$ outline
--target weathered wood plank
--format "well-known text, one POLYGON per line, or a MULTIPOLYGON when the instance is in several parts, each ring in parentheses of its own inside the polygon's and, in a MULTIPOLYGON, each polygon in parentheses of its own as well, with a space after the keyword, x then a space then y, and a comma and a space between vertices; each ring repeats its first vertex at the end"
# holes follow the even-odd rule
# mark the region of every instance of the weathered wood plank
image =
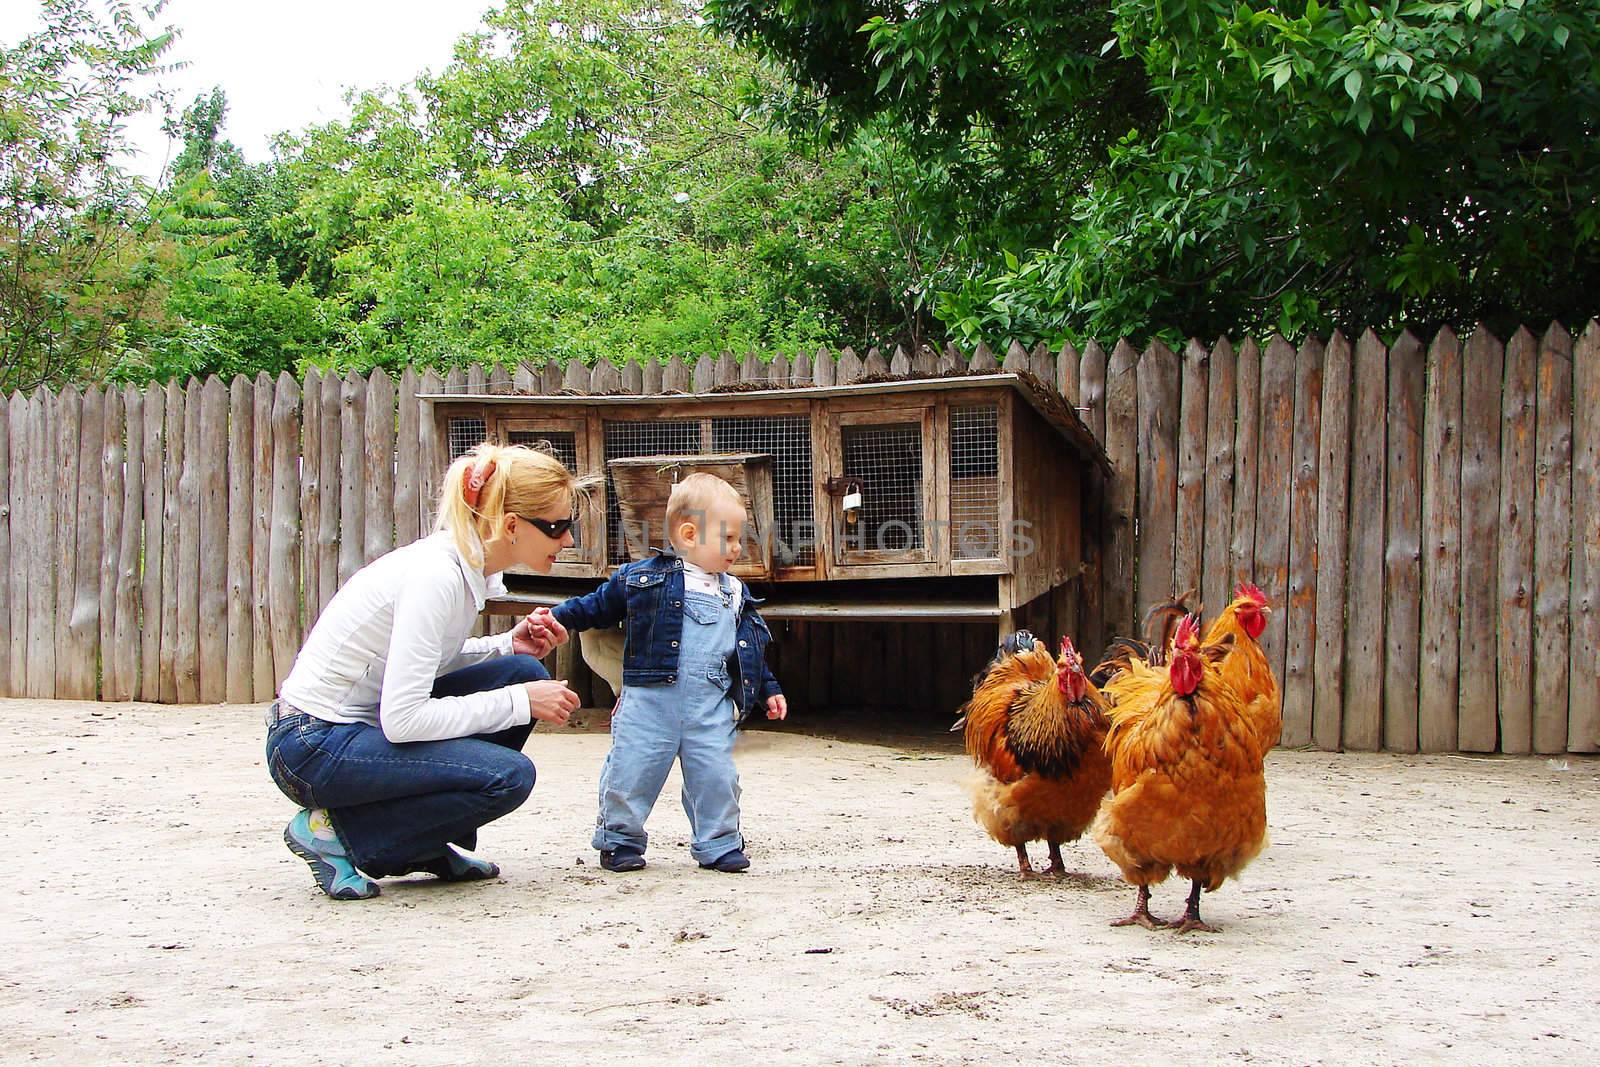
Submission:
POLYGON ((227 648, 225 670, 225 699, 230 703, 249 703, 254 699, 252 658, 254 650, 251 543, 253 527, 254 493, 253 453, 254 435, 254 398, 252 386, 246 376, 238 375, 231 382, 229 407, 230 413, 227 458, 228 495, 227 564, 227 648))
POLYGON ((1207 431, 1210 358, 1207 349, 1197 340, 1191 340, 1185 348, 1181 369, 1181 409, 1179 425, 1176 503, 1175 547, 1173 585, 1175 591, 1202 590, 1207 452, 1207 431))
POLYGON ((161 696, 160 688, 163 570, 165 555, 164 519, 165 515, 164 442, 166 394, 162 388, 152 385, 143 394, 144 414, 142 470, 144 490, 142 521, 140 588, 140 652, 139 699, 155 703, 161 696))
POLYGON ((1134 547, 1139 451, 1137 352, 1124 339, 1115 347, 1107 370, 1105 445, 1114 473, 1109 485, 1103 599, 1105 623, 1108 633, 1129 634, 1135 633, 1134 600, 1134 547))
MULTIPOLYGON (((563 387, 563 367, 556 359, 547 358, 539 369, 540 392, 545 395, 554 395, 561 392, 563 387)), ((447 390, 453 392, 460 391, 453 387, 451 379, 452 370, 446 377, 445 384, 447 390)), ((461 383, 464 388, 464 378, 461 383)))
POLYGON ((1022 346, 1020 342, 1013 338, 1009 342, 1006 348, 1006 355, 1001 364, 1001 369, 1009 373, 1023 374, 1031 372, 1029 352, 1022 346))
POLYGON ((1500 459, 1498 541, 1498 623, 1496 627, 1497 707, 1500 750, 1507 754, 1529 754, 1532 750, 1533 718, 1533 624, 1534 534, 1534 495, 1537 473, 1535 441, 1538 342, 1525 327, 1512 336, 1506 351, 1500 417, 1500 459))
POLYGON ((1575 753, 1600 751, 1600 321, 1591 319, 1574 352, 1573 501, 1574 552, 1571 612, 1570 701, 1567 748, 1575 753))
POLYGON ((563 371, 561 386, 562 391, 580 395, 589 394, 591 390, 592 374, 590 368, 579 358, 575 356, 569 359, 563 371))
POLYGON ((695 361, 692 368, 691 384, 692 392, 701 393, 709 392, 716 383, 716 360, 707 354, 702 354, 695 361))
POLYGON ((175 595, 177 599, 176 642, 174 653, 175 701, 184 704, 198 703, 200 698, 199 653, 200 607, 200 540, 201 474, 205 444, 202 432, 203 384, 197 379, 191 378, 185 391, 184 424, 185 454, 178 485, 180 504, 176 516, 179 541, 175 595))
POLYGON ((1087 343, 1080 362, 1078 413, 1098 441, 1105 443, 1106 427, 1107 356, 1097 341, 1092 340, 1087 343))
POLYGON ((1461 574, 1461 424, 1462 371, 1460 343, 1448 326, 1439 332, 1429 350, 1423 448, 1423 537, 1421 622, 1422 658, 1419 670, 1419 746, 1422 752, 1452 751, 1457 744, 1461 574))
POLYGON ((1457 748, 1464 751, 1493 752, 1498 744, 1496 705, 1497 585, 1500 443, 1499 435, 1504 354, 1501 342, 1480 325, 1468 340, 1464 353, 1461 439, 1461 554, 1460 659, 1457 748))
POLYGON ((327 492, 322 482, 322 384, 324 376, 315 368, 308 368, 302 382, 300 510, 302 527, 300 571, 303 585, 307 593, 302 609, 307 628, 314 622, 320 611, 318 600, 320 559, 319 535, 321 524, 320 517, 327 492))
MULTIPOLYGON (((100 650, 100 697, 105 700, 128 699, 110 695, 122 690, 115 653, 117 569, 121 543, 120 533, 125 490, 126 465, 124 452, 125 416, 122 394, 114 388, 108 388, 104 393, 99 478, 103 499, 99 540, 100 554, 97 579, 98 611, 98 646, 100 650)), ((0 409, 0 441, 4 438, 4 412, 0 409)), ((0 484, 0 511, 5 507, 4 487, 0 484)), ((0 693, 4 685, 4 672, 0 670, 0 693)), ((0 458, 0 471, 5 467, 4 460, 0 458)))
POLYGON ((186 409, 188 399, 180 382, 171 380, 167 385, 164 427, 165 443, 162 472, 164 481, 163 504, 163 562, 161 576, 160 700, 164 703, 179 703, 176 674, 177 666, 180 601, 179 589, 182 548, 181 518, 184 506, 181 490, 187 426, 186 409))
POLYGON ((28 565, 30 576, 26 696, 49 699, 55 697, 56 645, 56 568, 59 560, 53 548, 58 529, 59 492, 56 435, 52 430, 56 399, 42 386, 29 401, 29 418, 28 495, 33 517, 29 538, 28 565))
POLYGON ((352 372, 346 375, 341 388, 340 471, 340 536, 338 570, 339 585, 343 585, 365 562, 366 499, 365 472, 366 463, 361 444, 365 439, 366 405, 366 382, 352 372))
POLYGON ((838 384, 849 384, 861 378, 865 373, 863 363, 852 348, 847 346, 840 352, 836 369, 836 380, 838 384))
POLYGON ((644 391, 644 369, 635 357, 630 356, 622 367, 621 374, 621 389, 625 394, 634 395, 642 395, 644 391))
MULTIPOLYGON (((1054 388, 1059 394, 1058 372, 1055 354, 1051 352, 1044 342, 1040 340, 1028 355, 1028 371, 1048 388, 1054 388)), ((1078 356, 1074 352, 1074 367, 1078 356)))
POLYGON ((52 695, 60 700, 76 693, 72 677, 78 652, 72 629, 72 619, 75 590, 77 547, 72 520, 76 513, 79 452, 82 412, 82 397, 76 386, 68 384, 51 401, 51 429, 55 438, 54 473, 46 492, 55 498, 55 516, 66 536, 58 536, 52 549, 55 556, 54 626, 52 695))
POLYGON ((199 700, 208 703, 222 703, 227 697, 228 537, 229 505, 228 454, 228 390, 220 378, 213 376, 206 380, 202 393, 200 472, 198 510, 200 514, 199 571, 199 700))
MULTIPOLYGON (((5 568, 0 574, 0 620, 9 624, 11 617, 11 603, 10 562, 13 558, 11 531, 11 420, 9 404, 0 403, 0 562, 5 568)), ((13 689, 9 647, 0 652, 0 696, 20 695, 20 689, 13 689)), ((6 398, 0 392, 0 402, 6 398)))
POLYGON ((665 393, 681 393, 693 391, 693 381, 692 370, 680 354, 674 353, 663 369, 660 392, 665 393))
POLYGON ((819 348, 813 357, 812 366, 812 375, 814 384, 820 387, 836 385, 836 372, 837 366, 833 356, 826 348, 819 348))
POLYGON ((124 437, 122 456, 124 463, 123 496, 120 506, 120 524, 117 529, 118 549, 115 564, 113 603, 114 618, 111 654, 115 684, 103 693, 105 700, 128 701, 135 699, 140 689, 141 640, 140 599, 143 509, 145 490, 144 460, 145 398, 141 391, 129 385, 122 395, 124 437))
POLYGON ((1315 627, 1311 740, 1319 749, 1337 751, 1342 743, 1343 676, 1349 517, 1350 416, 1353 400, 1353 358, 1350 344, 1343 334, 1335 331, 1324 354, 1319 437, 1315 563, 1315 627))
MULTIPOLYGON (((640 389, 641 395, 651 396, 658 395, 664 391, 667 365, 656 359, 649 359, 643 367, 640 389)), ((678 360, 680 367, 682 366, 680 357, 675 356, 671 358, 678 360)))
POLYGON ((513 382, 510 370, 504 364, 496 363, 490 368, 488 373, 487 390, 490 395, 510 395, 514 390, 513 382))
POLYGON ((1294 445, 1295 348, 1280 336, 1274 335, 1262 360, 1257 491, 1255 509, 1255 557, 1254 580, 1279 612, 1262 636, 1261 643, 1269 663, 1282 684, 1286 683, 1286 656, 1288 641, 1288 578, 1294 445))
POLYGON ((10 545, 4 557, 7 572, 0 575, 0 581, 6 581, 9 590, 8 635, 5 652, 9 695, 27 696, 27 658, 30 611, 32 604, 30 591, 31 531, 29 456, 31 428, 29 400, 22 392, 15 392, 7 399, 9 464, 8 509, 12 517, 10 545))
POLYGON ((394 548, 394 462, 396 425, 393 381, 382 367, 373 371, 368 381, 364 453, 365 459, 365 525, 364 560, 370 563, 394 548))
POLYGON ((1152 605, 1183 591, 1173 588, 1177 491, 1178 436, 1180 416, 1179 385, 1180 368, 1177 356, 1161 342, 1153 342, 1140 359, 1137 371, 1138 407, 1138 519, 1136 620, 1152 605))
POLYGON ((76 501, 63 528, 76 529, 73 586, 69 623, 72 653, 67 672, 68 684, 63 690, 59 685, 60 695, 73 699, 95 700, 99 695, 98 676, 100 641, 100 586, 105 488, 102 480, 104 428, 104 394, 97 385, 84 392, 80 417, 80 436, 76 444, 78 450, 77 475, 73 488, 76 501))
POLYGON ((990 373, 999 370, 999 362, 996 356, 984 341, 980 339, 968 364, 968 369, 975 373, 990 373))
POLYGON ((279 376, 272 411, 272 486, 271 509, 272 523, 269 544, 269 602, 274 682, 279 685, 287 675, 298 652, 301 634, 299 620, 300 579, 298 571, 298 550, 299 532, 298 497, 299 390, 293 378, 286 371, 279 376))
MULTIPOLYGON (((513 375, 513 386, 514 392, 520 395, 536 395, 540 392, 540 388, 537 367, 528 361, 519 362, 513 375)), ((417 373, 413 367, 408 366, 402 376, 402 382, 407 371, 416 379, 417 373)))
POLYGON ((813 360, 811 354, 802 351, 797 353, 791 367, 791 377, 796 384, 812 384, 813 360))
MULTIPOLYGON (((420 532, 426 534, 432 529, 437 502, 439 481, 446 466, 443 451, 431 417, 423 418, 419 412, 420 451, 422 458, 420 496, 420 532)), ((440 390, 441 384, 436 373, 430 370, 423 374, 420 390, 423 394, 435 394, 440 390)))
POLYGON ((621 374, 613 362, 607 357, 602 355, 598 357, 591 373, 591 391, 596 394, 616 393, 621 391, 621 374))
POLYGON ((398 545, 410 544, 420 536, 421 527, 420 487, 421 483, 420 450, 416 447, 420 439, 420 405, 416 398, 419 379, 415 369, 408 366, 402 372, 397 392, 395 431, 396 436, 394 498, 394 543, 398 545))
POLYGON ((1208 379, 1204 485, 1204 514, 1200 601, 1208 617, 1214 617, 1231 599, 1229 552, 1231 542, 1235 468, 1236 360, 1231 343, 1225 337, 1219 339, 1210 351, 1208 379))
POLYGON ((1542 754, 1564 752, 1568 740, 1570 629, 1570 588, 1572 549, 1572 338, 1558 323, 1547 330, 1540 345, 1537 385, 1536 432, 1534 648, 1534 751, 1542 754))
POLYGON ((1055 377, 1045 381, 1052 381, 1057 391, 1069 406, 1076 407, 1080 404, 1080 378, 1082 366, 1082 355, 1070 341, 1064 341, 1060 352, 1054 357, 1055 377))
POLYGON ((1417 752, 1420 649, 1421 645, 1422 463, 1426 362, 1420 341, 1407 330, 1396 341, 1389 352, 1385 567, 1384 572, 1385 622, 1383 749, 1398 752, 1417 752))
MULTIPOLYGON (((314 587, 311 574, 302 577, 306 588, 307 616, 317 618, 336 592, 340 583, 340 570, 343 454, 344 382, 331 371, 321 377, 317 408, 318 426, 318 479, 321 503, 314 526, 302 515, 306 539, 315 546, 317 562, 314 587)), ((260 499, 257 505, 264 510, 268 500, 260 499)))
POLYGON ((1313 664, 1316 636, 1315 623, 1318 558, 1317 534, 1319 486, 1319 442, 1321 426, 1324 344, 1314 336, 1303 341, 1296 357, 1288 571, 1283 629, 1285 636, 1285 669, 1282 677, 1283 711, 1282 744, 1300 748, 1312 742, 1313 702, 1313 664))
MULTIPOLYGON (((270 597, 270 554, 272 478, 272 410, 275 388, 272 378, 261 371, 255 379, 253 390, 252 492, 253 500, 252 549, 252 667, 254 700, 260 701, 270 700, 276 693, 277 680, 274 669, 271 638, 270 597)), ((327 381, 339 381, 330 374, 327 381)))
POLYGON ((1253 339, 1247 338, 1239 349, 1236 368, 1235 467, 1233 525, 1230 546, 1230 593, 1239 582, 1255 580, 1256 514, 1258 488, 1258 466, 1260 447, 1261 361, 1259 347, 1253 339))
POLYGON ((1346 750, 1374 751, 1383 746, 1385 519, 1388 409, 1387 352, 1381 340, 1369 329, 1358 339, 1352 376, 1348 526, 1348 564, 1346 575, 1342 721, 1341 741, 1346 750))
POLYGON ((912 372, 912 364, 909 356, 902 347, 897 345, 888 366, 888 373, 898 377, 909 377, 912 372))
POLYGON ((488 377, 486 369, 481 363, 474 362, 468 364, 465 369, 465 382, 467 392, 474 395, 481 395, 488 392, 488 377))
POLYGON ((717 358, 714 365, 714 384, 718 386, 729 384, 739 379, 739 361, 730 350, 723 349, 717 358))

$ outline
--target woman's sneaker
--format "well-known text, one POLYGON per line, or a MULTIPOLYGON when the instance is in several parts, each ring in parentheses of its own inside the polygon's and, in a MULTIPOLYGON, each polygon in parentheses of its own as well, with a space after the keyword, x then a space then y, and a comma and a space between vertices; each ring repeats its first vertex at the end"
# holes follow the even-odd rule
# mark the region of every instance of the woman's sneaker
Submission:
POLYGON ((500 874, 498 866, 491 862, 463 855, 447 844, 445 856, 417 864, 405 873, 421 872, 431 874, 443 880, 453 882, 496 879, 500 874))
POLYGON ((284 830, 284 840, 291 851, 308 864, 316 882, 326 895, 335 900, 367 899, 377 896, 381 890, 378 885, 364 876, 354 867, 338 839, 319 838, 311 831, 309 810, 300 810, 284 830))

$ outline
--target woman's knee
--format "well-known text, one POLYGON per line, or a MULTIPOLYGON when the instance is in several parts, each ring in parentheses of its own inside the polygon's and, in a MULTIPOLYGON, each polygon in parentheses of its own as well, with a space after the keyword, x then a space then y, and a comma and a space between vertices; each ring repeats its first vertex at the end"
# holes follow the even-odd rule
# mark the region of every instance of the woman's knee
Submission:
POLYGON ((539 659, 527 654, 514 654, 503 658, 508 679, 506 685, 521 682, 548 680, 551 676, 539 659))
POLYGON ((536 770, 530 759, 522 753, 507 751, 505 763, 489 791, 501 799, 505 811, 514 810, 528 799, 536 780, 536 770))

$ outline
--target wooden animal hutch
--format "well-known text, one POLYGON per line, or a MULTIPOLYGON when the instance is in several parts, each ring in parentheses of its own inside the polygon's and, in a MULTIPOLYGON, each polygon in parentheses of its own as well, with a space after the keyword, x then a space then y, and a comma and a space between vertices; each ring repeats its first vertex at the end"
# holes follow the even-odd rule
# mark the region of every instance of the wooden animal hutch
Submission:
POLYGON ((611 570, 662 541, 662 506, 671 481, 692 470, 711 470, 740 486, 755 535, 737 572, 753 583, 774 636, 774 667, 795 705, 951 710, 966 697, 971 676, 992 653, 996 637, 1022 624, 1053 634, 1071 631, 1083 554, 1085 505, 1090 487, 1111 469, 1093 435, 1053 391, 1017 373, 992 373, 829 386, 772 386, 693 394, 633 395, 425 395, 444 462, 485 439, 543 446, 581 474, 603 475, 603 485, 589 500, 575 547, 565 552, 550 575, 508 574, 509 595, 487 609, 509 615, 591 590, 611 570))

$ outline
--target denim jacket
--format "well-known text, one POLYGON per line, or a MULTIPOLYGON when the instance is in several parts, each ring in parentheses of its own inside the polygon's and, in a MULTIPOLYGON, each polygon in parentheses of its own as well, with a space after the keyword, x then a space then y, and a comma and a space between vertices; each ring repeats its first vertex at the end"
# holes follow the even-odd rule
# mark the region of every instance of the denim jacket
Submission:
MULTIPOLYGON (((569 599, 552 608, 555 618, 571 632, 613 626, 626 619, 623 685, 670 684, 676 680, 683 623, 684 573, 682 560, 672 552, 654 549, 652 557, 624 565, 593 593, 569 599)), ((736 654, 729 658, 736 689, 734 696, 738 718, 742 720, 752 707, 782 692, 764 657, 771 633, 754 606, 763 603, 745 588, 740 599, 736 654)))

